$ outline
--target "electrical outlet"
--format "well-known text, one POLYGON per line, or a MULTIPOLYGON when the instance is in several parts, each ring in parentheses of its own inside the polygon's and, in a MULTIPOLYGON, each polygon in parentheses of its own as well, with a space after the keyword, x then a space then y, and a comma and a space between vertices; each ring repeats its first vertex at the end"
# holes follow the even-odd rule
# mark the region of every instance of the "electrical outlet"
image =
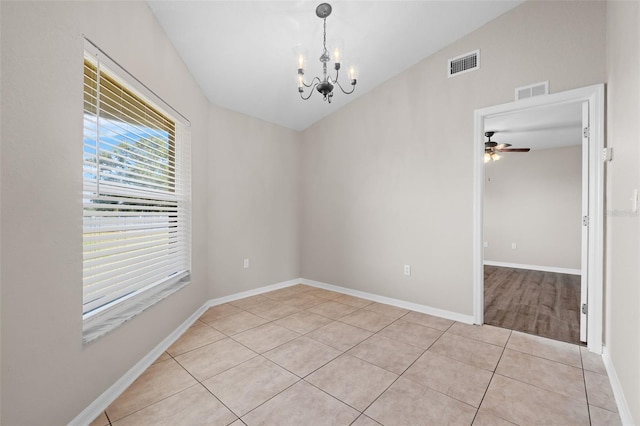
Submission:
POLYGON ((511 245, 512 250, 513 249, 517 249, 517 245, 514 241, 511 245))
POLYGON ((489 246, 489 244, 486 240, 484 243, 484 248, 488 248, 489 246))
POLYGON ((249 267, 249 259, 244 259, 243 266, 244 269, 248 269, 249 267))
POLYGON ((411 274, 411 265, 404 265, 404 275, 406 276, 410 276, 411 274))

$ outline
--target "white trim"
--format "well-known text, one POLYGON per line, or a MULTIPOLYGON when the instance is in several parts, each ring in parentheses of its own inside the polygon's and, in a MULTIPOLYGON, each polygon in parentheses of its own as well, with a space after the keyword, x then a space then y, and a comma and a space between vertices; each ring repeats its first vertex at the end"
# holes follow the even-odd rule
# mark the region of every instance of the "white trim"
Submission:
POLYGON ((484 122, 487 117, 553 105, 589 101, 590 133, 591 141, 589 149, 590 189, 589 206, 589 263, 586 271, 588 275, 588 303, 589 311, 587 329, 587 344, 590 351, 598 353, 602 352, 603 322, 603 252, 604 242, 603 238, 604 208, 604 166, 602 159, 604 144, 604 108, 605 104, 604 83, 586 87, 548 95, 536 97, 480 109, 474 110, 474 145, 473 166, 474 170, 473 243, 473 286, 474 322, 481 325, 484 320, 483 232, 484 158, 484 122))
POLYGON ((293 285, 302 283, 302 279, 300 278, 265 286, 250 290, 214 299, 212 299, 205 303, 206 307, 210 307, 252 296, 283 288, 293 286, 293 285))
POLYGON ((452 320, 469 324, 474 324, 473 316, 440 309, 428 306, 405 301, 356 290, 348 288, 307 279, 301 279, 300 282, 307 285, 343 293, 349 295, 377 302, 391 305, 403 308, 452 320))
POLYGON ((531 270, 549 272, 565 274, 577 275, 581 275, 581 270, 579 269, 565 268, 549 266, 530 265, 526 264, 520 264, 505 262, 500 262, 484 260, 484 265, 510 268, 531 270))
POLYGON ((119 396, 161 355, 209 308, 206 302, 179 326, 168 336, 148 353, 113 384, 68 424, 70 425, 88 425, 97 417, 119 396))
POLYGON ((630 408, 627 402, 621 385, 608 349, 604 345, 602 348, 602 357, 610 382, 617 406, 620 417, 623 425, 627 425, 631 426, 636 424, 633 419, 630 408))

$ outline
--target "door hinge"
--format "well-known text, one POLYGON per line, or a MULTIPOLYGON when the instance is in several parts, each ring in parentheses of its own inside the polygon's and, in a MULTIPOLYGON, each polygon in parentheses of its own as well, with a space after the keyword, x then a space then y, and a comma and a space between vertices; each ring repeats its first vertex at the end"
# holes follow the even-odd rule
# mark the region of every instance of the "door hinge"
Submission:
POLYGON ((588 307, 587 303, 583 303, 585 304, 582 304, 581 310, 583 314, 587 315, 588 311, 588 307))
POLYGON ((583 226, 589 226, 589 217, 587 216, 583 216, 583 222, 582 220, 583 226))
POLYGON ((583 130, 583 137, 585 138, 589 138, 590 136, 590 127, 584 127, 583 130))

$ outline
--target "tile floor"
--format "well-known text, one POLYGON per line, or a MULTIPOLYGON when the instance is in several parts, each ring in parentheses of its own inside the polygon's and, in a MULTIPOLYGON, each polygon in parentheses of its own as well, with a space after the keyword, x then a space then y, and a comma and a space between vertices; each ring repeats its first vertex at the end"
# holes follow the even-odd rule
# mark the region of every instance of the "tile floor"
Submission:
POLYGON ((91 424, 96 425, 356 425, 508 425, 513 424, 612 425, 621 424, 606 372, 600 358, 579 346, 490 326, 473 326, 304 285, 290 287, 212 307, 91 424))

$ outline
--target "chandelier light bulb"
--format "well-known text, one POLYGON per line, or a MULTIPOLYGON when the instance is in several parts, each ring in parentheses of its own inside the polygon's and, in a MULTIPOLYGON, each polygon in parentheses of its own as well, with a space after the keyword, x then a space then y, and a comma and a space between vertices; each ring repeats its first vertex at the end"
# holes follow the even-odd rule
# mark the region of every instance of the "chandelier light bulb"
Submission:
POLYGON ((340 50, 337 48, 335 48, 334 51, 334 62, 336 63, 340 63, 340 50))

